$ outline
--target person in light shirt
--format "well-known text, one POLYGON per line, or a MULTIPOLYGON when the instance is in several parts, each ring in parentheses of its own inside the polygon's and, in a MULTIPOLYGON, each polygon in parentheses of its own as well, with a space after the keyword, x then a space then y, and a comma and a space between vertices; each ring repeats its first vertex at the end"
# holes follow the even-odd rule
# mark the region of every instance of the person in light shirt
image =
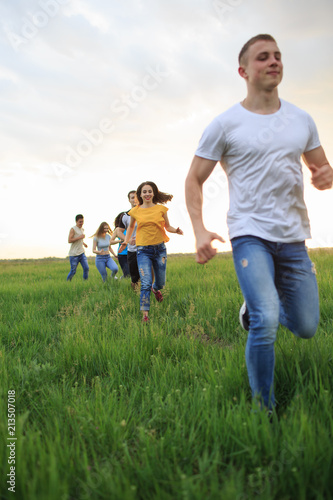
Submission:
POLYGON ((183 231, 179 228, 175 228, 170 225, 167 213, 168 209, 163 205, 173 198, 172 195, 159 191, 155 183, 149 181, 141 183, 136 193, 139 204, 130 210, 129 214, 131 218, 124 242, 120 247, 120 251, 125 248, 131 238, 135 225, 137 224, 136 236, 137 256, 137 260, 140 276, 141 285, 140 296, 140 309, 143 315, 142 319, 145 323, 149 321, 150 299, 151 291, 153 292, 157 301, 162 303, 163 297, 160 291, 165 286, 166 274, 167 255, 165 244, 169 239, 165 231, 182 235, 183 231), (154 283, 153 280, 153 271, 154 273, 154 283))
POLYGON ((96 255, 95 263, 104 283, 107 279, 107 269, 110 269, 112 278, 117 279, 116 275, 118 271, 118 266, 111 257, 110 252, 116 260, 117 257, 113 250, 111 246, 113 244, 117 244, 117 241, 111 242, 112 232, 111 228, 107 222, 102 222, 93 236, 93 248, 92 250, 96 255))
POLYGON ((316 276, 305 246, 305 240, 310 237, 310 226, 303 193, 302 157, 312 175, 312 184, 318 191, 332 188, 333 172, 321 145, 315 123, 309 114, 290 103, 279 98, 278 86, 282 79, 283 67, 281 53, 272 35, 257 35, 249 40, 240 51, 238 73, 246 83, 247 93, 245 99, 216 117, 203 133, 187 176, 185 188, 187 206, 194 230, 196 241, 197 263, 204 264, 217 254, 212 245, 213 240, 225 241, 220 235, 205 228, 202 215, 202 186, 219 161, 228 178, 230 203, 227 219, 236 273, 245 301, 240 312, 241 324, 249 331, 245 355, 250 386, 255 407, 271 413, 276 405, 274 390, 274 345, 279 322, 298 337, 308 339, 314 336, 319 322, 319 303, 316 276))
POLYGON ((80 263, 83 269, 83 279, 86 280, 88 279, 89 267, 87 259, 85 253, 84 247, 87 248, 87 244, 83 241, 85 237, 84 231, 83 230, 84 218, 82 214, 79 214, 75 216, 76 225, 71 228, 69 234, 67 242, 71 244, 69 252, 69 256, 71 269, 67 277, 67 281, 71 281, 76 272, 78 264, 80 263))
MULTIPOLYGON (((131 285, 134 290, 138 287, 138 284, 140 280, 140 276, 137 263, 136 231, 136 227, 135 225, 132 235, 131 239, 128 243, 127 250, 127 260, 129 271, 131 278, 131 285)), ((120 231, 124 234, 127 230, 129 226, 130 222, 130 218, 129 211, 126 211, 123 215, 119 222, 118 233, 121 239, 120 231)), ((129 191, 127 196, 132 208, 136 206, 138 202, 135 190, 129 191)))

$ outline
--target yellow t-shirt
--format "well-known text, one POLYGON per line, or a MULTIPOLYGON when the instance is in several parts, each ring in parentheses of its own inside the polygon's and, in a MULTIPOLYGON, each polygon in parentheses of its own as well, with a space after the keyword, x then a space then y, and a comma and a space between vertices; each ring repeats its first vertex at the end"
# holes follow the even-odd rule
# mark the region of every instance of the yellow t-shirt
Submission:
POLYGON ((165 231, 165 221, 163 216, 168 210, 168 208, 160 204, 156 204, 148 208, 144 208, 139 205, 131 209, 128 213, 131 216, 135 219, 137 223, 136 244, 138 246, 156 245, 170 240, 165 231))

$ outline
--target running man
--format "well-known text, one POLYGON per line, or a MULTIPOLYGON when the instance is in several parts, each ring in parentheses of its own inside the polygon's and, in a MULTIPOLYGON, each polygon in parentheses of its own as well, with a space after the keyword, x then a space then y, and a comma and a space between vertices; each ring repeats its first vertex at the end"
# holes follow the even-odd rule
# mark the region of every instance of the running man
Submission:
POLYGON ((70 247, 69 254, 71 269, 67 277, 67 281, 71 281, 76 272, 78 264, 80 263, 83 269, 83 279, 86 280, 88 279, 89 267, 84 248, 88 246, 84 242, 85 235, 83 229, 84 218, 82 214, 78 214, 75 219, 76 225, 71 228, 68 237, 68 241, 71 245, 70 247))
POLYGON ((219 161, 228 178, 230 203, 227 220, 237 277, 245 300, 240 317, 242 325, 249 329, 245 356, 252 396, 259 407, 272 411, 275 405, 274 388, 274 344, 279 323, 285 326, 295 335, 302 338, 311 338, 315 334, 319 319, 319 306, 317 284, 313 266, 308 256, 304 240, 311 237, 307 210, 304 202, 301 157, 310 170, 313 186, 319 190, 331 189, 333 174, 320 142, 314 121, 306 112, 279 98, 277 88, 282 79, 283 67, 280 51, 274 38, 269 35, 259 35, 250 39, 244 46, 239 55, 239 75, 244 79, 247 86, 246 98, 215 118, 203 133, 186 180, 186 200, 196 239, 197 263, 204 264, 217 253, 212 246, 213 239, 225 242, 221 236, 206 229, 202 217, 202 186, 219 161))

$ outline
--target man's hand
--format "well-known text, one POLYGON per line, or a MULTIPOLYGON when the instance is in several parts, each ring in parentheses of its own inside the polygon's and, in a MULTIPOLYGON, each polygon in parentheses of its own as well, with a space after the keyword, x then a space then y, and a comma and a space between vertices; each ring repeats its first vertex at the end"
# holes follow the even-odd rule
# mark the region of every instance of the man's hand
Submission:
POLYGON ((310 170, 312 174, 311 179, 313 186, 319 190, 324 190, 332 188, 333 172, 332 168, 329 164, 322 146, 318 147, 303 154, 303 160, 310 170))
POLYGON ((197 252, 196 261, 200 264, 204 264, 216 255, 217 251, 211 244, 213 240, 218 240, 223 243, 226 241, 216 233, 210 232, 205 230, 201 235, 197 237, 196 242, 196 246, 197 252))
POLYGON ((312 174, 311 181, 313 186, 319 190, 324 190, 332 188, 333 176, 333 170, 331 166, 327 163, 319 167, 313 164, 309 164, 308 167, 312 174))

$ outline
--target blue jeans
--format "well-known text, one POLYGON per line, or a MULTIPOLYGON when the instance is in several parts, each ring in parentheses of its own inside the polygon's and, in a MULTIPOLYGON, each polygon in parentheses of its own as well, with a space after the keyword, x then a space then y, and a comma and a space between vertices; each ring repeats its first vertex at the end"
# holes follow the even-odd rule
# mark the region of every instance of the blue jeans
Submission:
POLYGON ((118 267, 117 265, 110 256, 111 255, 96 255, 95 263, 97 268, 101 275, 104 282, 106 281, 107 277, 107 268, 109 268, 110 269, 112 273, 112 277, 114 277, 118 271, 118 267))
POLYGON ((304 241, 295 243, 278 243, 270 242, 254 236, 243 236, 231 239, 235 267, 239 283, 248 308, 250 325, 246 349, 246 361, 249 379, 253 397, 270 409, 275 406, 274 387, 274 365, 275 361, 274 344, 279 323, 286 327, 299 338, 310 338, 314 336, 319 322, 319 304, 317 284, 314 267, 308 256, 304 241))
POLYGON ((139 270, 141 283, 140 298, 140 310, 145 311, 149 311, 150 307, 150 298, 152 285, 155 291, 162 289, 164 287, 166 278, 166 270, 167 256, 165 244, 163 243, 157 245, 139 246, 137 248, 137 262, 139 270), (153 267, 155 278, 154 284, 152 284, 152 267, 153 267))
POLYGON ((86 255, 83 253, 77 256, 69 256, 71 269, 67 277, 67 281, 69 281, 72 279, 76 272, 78 264, 80 263, 83 269, 83 279, 86 280, 88 279, 89 267, 86 255))
POLYGON ((123 277, 126 278, 126 277, 130 277, 130 273, 127 258, 127 253, 126 255, 120 254, 118 254, 118 261, 121 267, 123 273, 123 277))

